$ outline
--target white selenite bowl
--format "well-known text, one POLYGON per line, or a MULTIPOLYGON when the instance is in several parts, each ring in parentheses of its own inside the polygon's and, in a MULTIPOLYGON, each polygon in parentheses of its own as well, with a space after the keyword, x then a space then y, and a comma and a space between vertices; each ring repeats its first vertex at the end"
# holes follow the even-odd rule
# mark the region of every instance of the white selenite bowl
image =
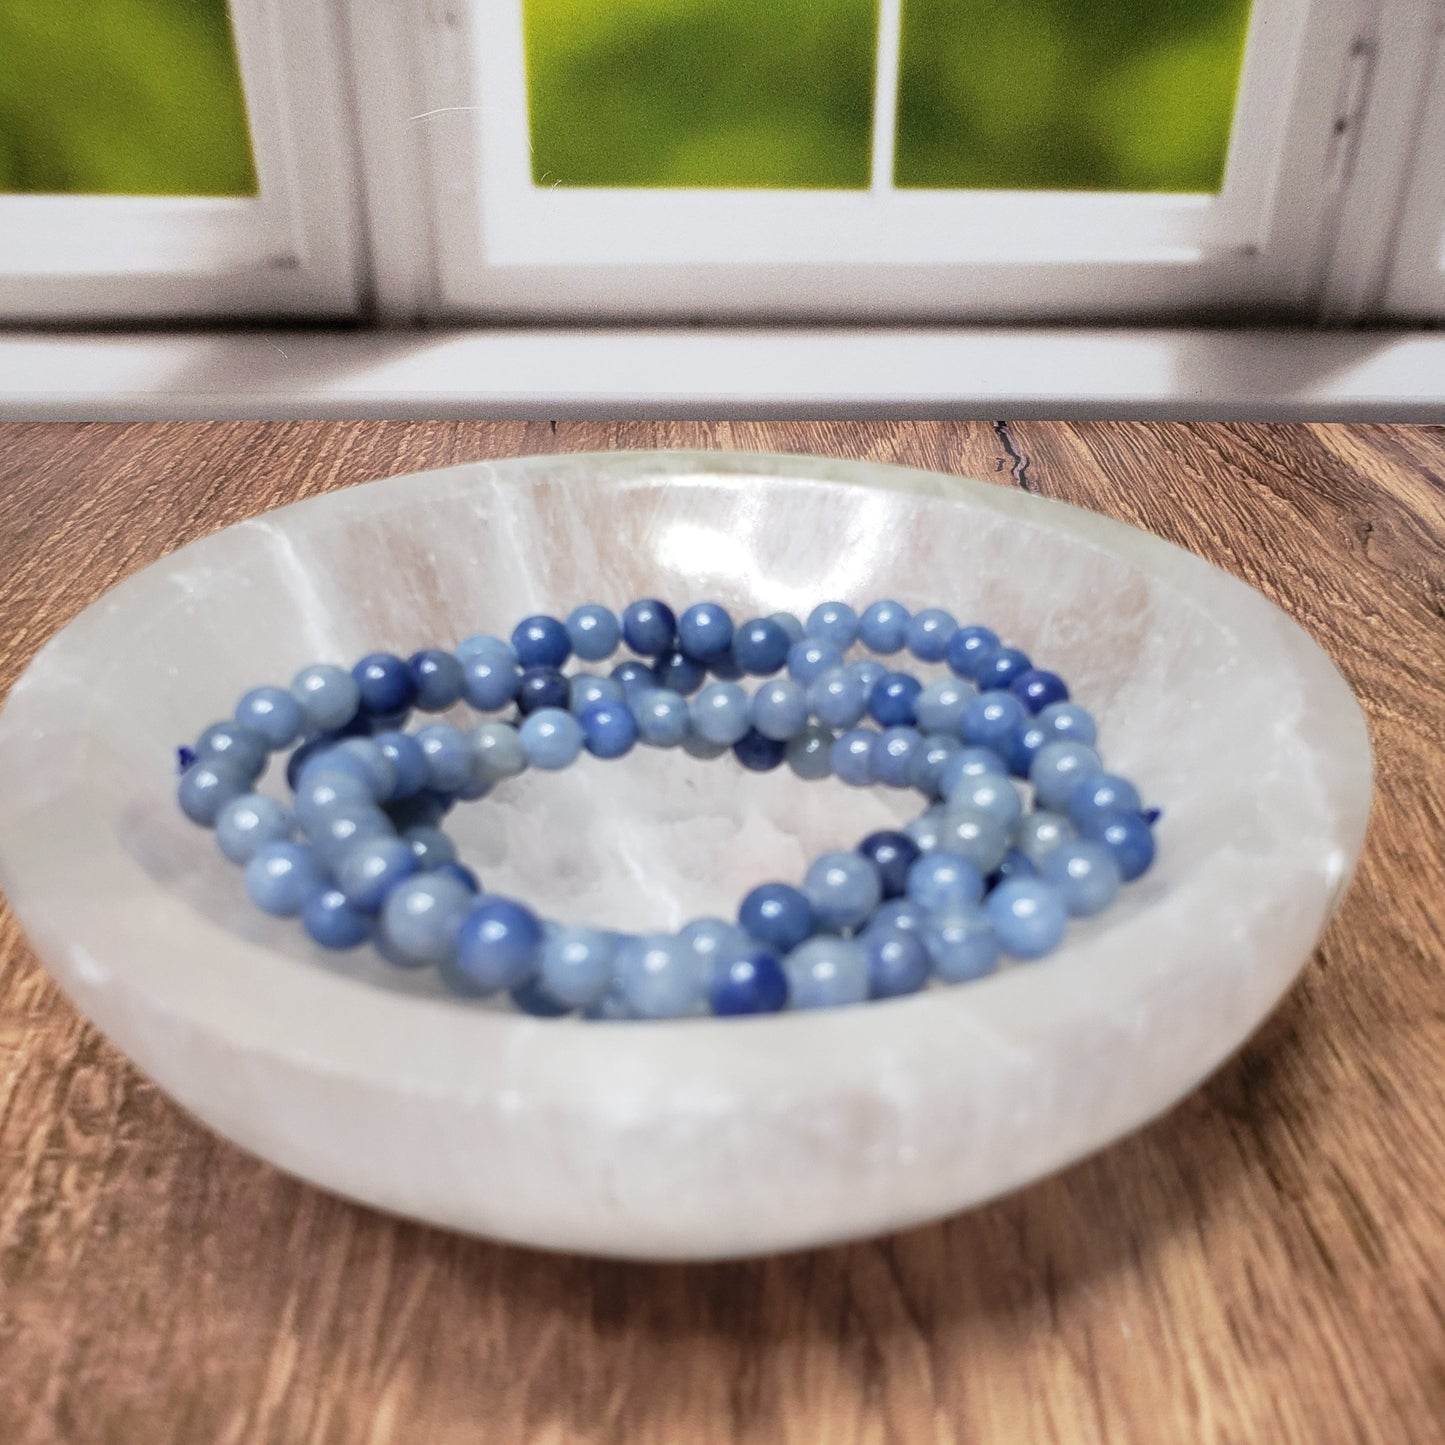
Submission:
MULTIPOLYGON (((992 485, 871 464, 799 457, 667 452, 535 457, 393 478, 283 508, 185 547, 110 591, 41 651, 0 714, 0 880, 37 951, 81 1012, 200 1121, 282 1169, 362 1202, 455 1229, 542 1247, 645 1259, 738 1257, 879 1233, 951 1213, 1056 1170, 1157 1116, 1219 1065, 1267 1015, 1303 965, 1344 892, 1365 833, 1372 786, 1369 742, 1360 710, 1334 665, 1295 623, 1243 583, 1158 539, 1099 516, 992 485), (370 954, 325 955, 293 924, 251 910, 239 874, 174 806, 174 750, 261 681, 286 681, 306 662, 410 651, 593 599, 618 606, 637 596, 723 601, 738 617, 888 596, 989 624, 1059 672, 1100 720, 1103 758, 1164 809, 1157 866, 1047 960, 894 1002, 757 1019, 627 1023, 542 1021, 444 996, 434 978, 396 972, 370 954)), ((800 877, 808 858, 917 813, 918 798, 640 748, 624 760, 523 777, 450 817, 452 833, 487 885, 562 919, 646 930, 731 911, 755 882, 800 877)))

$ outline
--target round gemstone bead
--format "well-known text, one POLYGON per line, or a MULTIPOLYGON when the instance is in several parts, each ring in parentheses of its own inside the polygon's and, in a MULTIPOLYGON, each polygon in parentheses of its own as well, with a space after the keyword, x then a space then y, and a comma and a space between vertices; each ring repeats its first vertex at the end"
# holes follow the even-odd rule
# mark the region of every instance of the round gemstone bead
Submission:
POLYGON ((689 705, 693 731, 707 742, 730 747, 744 736, 749 728, 749 699, 745 690, 736 683, 716 682, 705 687, 689 705))
POLYGON ((1023 804, 1017 789, 1008 777, 995 772, 961 777, 946 797, 949 806, 971 808, 991 816, 1004 830, 1011 830, 1022 816, 1023 804))
POLYGON ((1156 847, 1152 830, 1143 817, 1137 813, 1118 812, 1103 818, 1092 819, 1090 835, 1108 849, 1118 867, 1124 881, 1132 881, 1147 871, 1155 856, 1156 847))
POLYGON ((613 966, 617 946, 615 936, 603 930, 567 927, 554 930, 545 937, 540 951, 539 979, 553 997, 570 1007, 585 1008, 599 1000, 606 992, 612 980, 613 966))
POLYGON ((1048 704, 1037 713, 1035 723, 1048 731, 1052 739, 1076 741, 1093 747, 1097 741, 1097 722, 1087 710, 1075 703, 1064 701, 1048 704))
POLYGON ((520 739, 528 761, 532 766, 545 771, 561 770, 575 760, 583 746, 584 735, 581 723, 568 712, 557 708, 539 710, 525 718, 519 729, 520 739))
POLYGON ((524 618, 511 633, 511 645, 518 662, 524 670, 534 667, 561 668, 571 655, 572 647, 566 626, 558 619, 548 615, 540 614, 524 618))
POLYGON ((962 738, 968 745, 988 747, 1001 756, 1006 756, 1012 735, 1024 724, 1028 715, 1023 704, 1008 692, 991 690, 982 692, 968 703, 963 711, 960 728, 962 738))
POLYGON ((843 1006, 864 1002, 869 994, 868 965, 861 944, 835 936, 818 936, 808 940, 788 954, 784 962, 791 1005, 796 1009, 813 1009, 843 1006))
POLYGON ((952 759, 962 751, 962 744, 953 737, 925 736, 922 745, 915 754, 910 768, 910 783, 927 797, 936 799, 941 796, 941 781, 945 769, 952 759))
POLYGON ((454 649, 455 656, 464 664, 478 657, 487 656, 506 663, 517 664, 517 658, 509 643, 497 636, 489 634, 473 634, 460 641, 454 649))
POLYGON ((420 869, 417 857, 408 841, 392 836, 378 836, 360 841, 341 858, 335 869, 336 884, 352 907, 363 913, 374 913, 379 909, 393 886, 420 869))
POLYGON ((977 904, 956 906, 927 916, 919 931, 919 937, 931 961, 934 974, 947 983, 963 983, 986 975, 995 969, 999 952, 999 942, 987 911, 977 904))
POLYGON ((300 704, 290 692, 276 686, 262 686, 247 691, 239 701, 235 713, 236 721, 255 730, 264 737, 268 748, 275 750, 290 746, 301 733, 305 720, 300 704))
POLYGON ((816 921, 811 904, 802 891, 785 883, 771 882, 754 887, 744 898, 739 910, 739 924, 748 935, 780 953, 786 953, 808 938, 815 931, 816 921))
POLYGON ((682 744, 688 735, 691 724, 688 703, 683 697, 671 691, 651 688, 633 697, 632 706, 639 734, 643 742, 656 747, 670 747, 682 744))
POLYGON ((923 741, 917 729, 907 726, 893 726, 884 729, 874 740, 870 762, 873 775, 877 783, 899 788, 910 786, 912 762, 923 741))
POLYGON ((318 770, 351 771, 365 782, 373 798, 379 801, 395 796, 398 779, 397 769, 390 756, 372 737, 356 737, 344 739, 324 755, 324 761, 318 762, 318 770))
POLYGON ((354 678, 341 668, 327 664, 317 664, 302 669, 292 681, 291 692, 304 714, 306 725, 314 729, 328 731, 343 727, 356 714, 360 701, 360 691, 354 678))
POLYGON ((852 786, 871 786, 874 781, 873 768, 873 745, 879 734, 869 728, 855 728, 841 734, 833 742, 828 753, 831 770, 840 780, 852 786))
POLYGON ((1008 689, 1023 702, 1030 712, 1036 714, 1049 705, 1068 701, 1068 688, 1057 674, 1044 669, 1030 668, 1014 678, 1008 689))
POLYGON ((982 899, 984 891, 984 876, 978 867, 962 855, 945 850, 936 850, 918 857, 907 871, 906 892, 908 899, 927 914, 963 905, 975 905, 982 899))
POLYGON ((387 800, 406 798, 414 795, 427 785, 429 773, 424 752, 412 736, 398 731, 376 733, 371 740, 380 754, 391 766, 393 781, 387 800))
POLYGON ((1037 753, 1049 743, 1057 740, 1048 728, 1040 724, 1036 718, 1028 721, 1013 733, 1007 744, 1007 760, 1009 771, 1015 776, 1027 778, 1037 753))
POLYGON ((851 928, 862 923, 882 901, 882 888, 878 871, 872 860, 856 852, 829 852, 821 855, 809 866, 804 878, 802 890, 820 927, 827 930, 851 928))
POLYGON ((223 762, 253 782, 262 773, 268 760, 269 748, 264 735, 258 730, 238 722, 222 722, 210 726, 199 736, 194 750, 198 759, 223 762))
POLYGON ((631 603, 623 612, 621 621, 624 640, 633 651, 644 657, 656 657, 673 650, 676 645, 676 619, 672 609, 660 600, 648 598, 631 603))
POLYGON ((915 614, 909 624, 907 634, 907 646, 911 653, 921 661, 931 663, 943 661, 946 655, 948 643, 959 628, 955 618, 943 608, 929 608, 915 614))
POLYGON ((727 959, 710 985, 709 1000, 713 1012, 719 1016, 736 1016, 775 1012, 784 1008, 788 999, 788 983, 782 967, 773 954, 754 948, 727 959))
POLYGON ((209 758, 193 763, 183 774, 177 787, 177 798, 182 811, 191 821, 206 827, 213 827, 222 807, 249 792, 252 779, 224 760, 209 758))
POLYGON ((517 728, 511 724, 499 721, 490 721, 477 726, 468 734, 472 753, 474 772, 480 777, 493 783, 518 775, 525 770, 527 763, 526 752, 517 728))
POLYGON ((344 950, 358 946, 370 937, 371 923, 367 915, 352 907, 338 888, 320 888, 309 895, 302 906, 301 919, 307 934, 322 947, 333 950, 344 950))
POLYGON ((621 626, 616 616, 609 608, 596 604, 586 604, 573 610, 566 620, 566 631, 571 648, 580 659, 589 662, 601 661, 613 655, 621 640, 621 626))
POLYGON ((776 624, 783 630, 791 645, 804 640, 806 633, 803 623, 797 616, 790 612, 780 611, 769 615, 767 620, 776 624))
POLYGON ((533 666, 525 669, 520 678, 516 696, 516 702, 521 713, 525 716, 544 708, 567 709, 571 702, 571 689, 568 679, 557 669, 546 666, 533 666))
POLYGON ((867 693, 861 682, 845 667, 836 667, 819 675, 807 686, 806 697, 807 708, 820 724, 830 728, 847 729, 856 725, 864 715, 867 703, 867 693))
POLYGON ((398 884, 389 894, 381 910, 378 933, 386 958, 400 966, 417 967, 439 963, 453 952, 457 933, 462 920, 474 902, 474 894, 464 883, 438 872, 414 875, 398 884))
POLYGON ((1032 663, 1028 655, 1020 649, 1004 646, 999 648, 981 665, 976 679, 981 690, 1006 689, 1020 676, 1031 669, 1032 663))
POLYGON ((1102 767, 1098 755, 1092 748, 1080 743, 1062 741, 1047 744, 1037 753, 1030 768, 1029 778, 1040 804, 1051 810, 1061 810, 1066 807, 1073 789, 1080 780, 1100 774, 1102 767))
POLYGON ((1092 836, 1097 820, 1117 812, 1139 812, 1143 806, 1140 796, 1134 785, 1126 779, 1110 773, 1099 772, 1080 779, 1069 793, 1066 808, 1069 817, 1085 836, 1092 836))
POLYGON ((788 742, 786 750, 786 761, 796 776, 806 781, 814 781, 832 775, 830 753, 834 739, 830 731, 815 724, 810 724, 788 742))
POLYGON ((953 678, 941 678, 924 686, 915 704, 917 723, 921 731, 927 734, 942 734, 957 737, 959 733, 964 710, 976 694, 971 685, 953 678))
POLYGON ((736 630, 732 646, 734 660, 744 673, 759 676, 770 676, 785 666, 791 641, 787 631, 772 618, 758 618, 745 623, 736 630))
POLYGON ((946 796, 957 787, 963 778, 974 778, 985 775, 1007 775, 1007 769, 1001 756, 992 749, 978 746, 962 746, 944 764, 939 772, 938 788, 941 796, 946 796))
POLYGON ((456 861, 456 849, 447 834, 434 825, 419 824, 406 828, 400 836, 410 849, 420 869, 427 870, 436 868, 445 863, 456 861))
POLYGON ((978 682, 985 665, 999 650, 1001 643, 996 634, 986 627, 970 625, 958 628, 949 639, 945 651, 945 661, 955 675, 978 682))
POLYGON ((1045 809, 1032 811, 1021 818, 1014 832, 1014 846, 1037 868, 1049 852, 1063 842, 1071 841, 1076 835, 1076 830, 1067 817, 1045 809))
POLYGON ((680 1017, 694 1012, 704 995, 704 981, 700 976, 690 948, 677 935, 651 934, 625 940, 617 950, 615 969, 622 995, 630 1009, 638 1016, 646 1018, 680 1017))
POLYGON ((967 859, 986 877, 997 868, 1008 848, 1008 834, 992 817, 976 809, 947 805, 938 820, 939 835, 938 844, 940 848, 960 854, 967 859))
POLYGON ((362 658, 350 671, 358 687, 361 709, 372 715, 387 715, 406 710, 416 701, 417 689, 410 667, 401 658, 389 653, 375 653, 362 658))
POLYGON ((868 971, 870 997, 876 998, 899 997, 919 991, 927 981, 930 970, 930 959, 917 932, 885 926, 868 928, 859 940, 868 971))
POLYGON ((990 880, 992 885, 1010 878, 1038 876, 1039 871, 1035 864, 1023 853, 1016 849, 1010 849, 1006 854, 990 880))
POLYGON ((1042 879, 1014 878, 999 884, 988 897, 985 907, 1001 948, 1012 956, 1024 959, 1036 959, 1051 951, 1061 940, 1067 920, 1066 909, 1058 890, 1042 879))
POLYGON ((885 900, 878 907, 868 921, 864 931, 866 933, 876 928, 895 928, 907 931, 919 931, 929 916, 905 895, 885 900))
POLYGON ((471 706, 481 711, 500 711, 515 699, 521 681, 522 670, 511 656, 509 648, 506 657, 489 651, 463 660, 463 696, 471 706))
POLYGON ((584 711, 579 720, 583 731, 586 749, 593 755, 603 759, 619 758, 631 751, 638 738, 638 727, 632 712, 625 702, 600 702, 584 711))
POLYGON ((1039 871, 1041 877, 1057 889, 1069 914, 1076 917, 1088 917, 1099 913, 1113 901, 1121 884, 1120 870, 1110 850, 1100 842, 1084 839, 1061 844, 1045 857, 1039 871))
POLYGON ((314 821, 306 823, 306 834, 318 858, 329 868, 336 868, 352 849, 367 840, 393 836, 394 828, 386 814, 373 803, 338 805, 326 811, 314 821))
POLYGON ((806 638, 790 647, 787 662, 788 672, 793 679, 805 687, 809 686, 822 674, 843 665, 843 653, 829 642, 813 638, 806 638))
POLYGON ((608 676, 622 687, 625 699, 631 701, 644 692, 658 688, 659 684, 656 672, 650 664, 634 659, 628 659, 616 665, 608 676))
POLYGON ((458 702, 462 695, 463 673, 462 663, 453 655, 440 649, 425 649, 412 654, 407 664, 415 690, 414 705, 425 711, 434 712, 442 711, 458 702))
POLYGON ((881 726, 911 725, 916 722, 916 703, 922 691, 922 684, 910 674, 899 672, 886 673, 875 683, 868 695, 868 713, 881 726))
POLYGON ((711 986, 724 963, 753 949, 755 945, 740 926, 722 919, 705 917, 692 921, 679 932, 680 939, 692 952, 699 974, 706 986, 711 986))
POLYGON ((883 677, 887 676, 890 670, 887 666, 875 658, 860 658, 846 664, 846 670, 863 688, 865 699, 871 694, 873 688, 883 677))
POLYGON ((219 810, 215 820, 215 830, 217 842, 224 856, 239 866, 248 863, 258 849, 265 844, 288 839, 294 822, 290 811, 272 798, 250 792, 232 799, 219 810))
POLYGON ((302 827, 309 831, 316 826, 334 809, 345 806, 366 806, 375 801, 369 785, 354 774, 322 770, 299 781, 293 800, 293 809, 302 827))
POLYGON ((755 729, 751 729, 733 745, 734 754, 741 765, 750 771, 759 772, 771 771, 783 763, 787 750, 787 742, 767 737, 755 729))
POLYGON ((714 602, 701 602, 688 607, 677 619, 679 650, 688 657, 705 663, 728 653, 733 643, 734 629, 732 620, 726 609, 714 602))
POLYGON ((473 996, 484 996, 518 986, 538 971, 543 947, 543 931, 539 920, 527 907, 508 898, 486 897, 474 902, 457 928, 454 953, 440 964, 443 980, 456 992, 473 996))
POLYGON ((761 684, 753 694, 749 707, 750 720, 753 728, 765 738, 784 742, 799 733, 808 721, 808 698, 802 686, 790 678, 778 678, 761 684))
POLYGON ((911 617, 908 609, 896 601, 880 600, 867 608, 859 619, 859 639, 870 651, 883 655, 893 655, 906 647, 908 630, 911 617))
POLYGON ((708 761, 718 758, 728 751, 732 745, 712 741, 701 736, 691 729, 691 723, 682 744, 682 749, 688 756, 701 760, 708 761))
POLYGON ((473 752, 468 736, 449 723, 434 723, 419 729, 414 737, 426 760, 429 786, 443 792, 457 792, 474 776, 473 752))
POLYGON ((920 855, 920 850, 906 834, 897 831, 886 830, 871 833, 859 843, 858 851, 870 860, 877 870, 884 899, 897 897, 905 892, 909 870, 920 855))
POLYGON ((809 637, 831 644, 842 653, 847 651, 857 640, 859 632, 859 617, 852 607, 842 601, 827 601, 815 607, 807 619, 806 633, 809 637))
POLYGON ((708 674, 706 665, 687 656, 678 650, 658 660, 653 668, 653 675, 656 685, 684 696, 689 696, 697 691, 706 681, 708 674))
POLYGON ((246 891, 253 904, 268 914, 280 917, 293 917, 299 915, 308 897, 325 886, 324 874, 311 849, 302 844, 286 841, 277 841, 260 846, 246 866, 245 875, 246 891))
POLYGON ((590 707, 598 703, 623 701, 626 695, 622 685, 613 678, 582 672, 568 678, 568 708, 579 718, 590 707))

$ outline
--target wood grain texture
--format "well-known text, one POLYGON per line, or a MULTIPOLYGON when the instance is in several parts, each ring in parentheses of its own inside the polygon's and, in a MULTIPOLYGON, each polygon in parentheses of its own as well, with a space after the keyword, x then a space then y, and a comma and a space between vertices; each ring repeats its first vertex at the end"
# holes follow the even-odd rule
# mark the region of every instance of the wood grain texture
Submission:
POLYGON ((1377 749, 1380 789, 1368 847, 1353 892, 1299 985, 1235 1060, 1161 1122, 1062 1175, 949 1222, 846 1248, 730 1265, 649 1267, 548 1256, 456 1237, 353 1207, 275 1173, 196 1126, 76 1018, 0 911, 0 1443, 229 1442, 777 1442, 781 1445, 962 1445, 966 1442, 1427 1442, 1445 1438, 1445 857, 1445 428, 1091 424, 542 423, 29 425, 0 426, 0 691, 51 633, 108 586, 179 544, 282 502, 387 474, 518 452, 695 445, 857 456, 979 476, 1100 510, 1176 541, 1246 579, 1298 618, 1338 662, 1367 709, 1377 749))

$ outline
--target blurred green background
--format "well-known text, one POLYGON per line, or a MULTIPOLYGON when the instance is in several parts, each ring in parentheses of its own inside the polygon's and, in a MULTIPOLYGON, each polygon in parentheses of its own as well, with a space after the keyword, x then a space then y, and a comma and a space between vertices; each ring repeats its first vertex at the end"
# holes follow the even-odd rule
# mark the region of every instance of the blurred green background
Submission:
POLYGON ((225 0, 0 0, 0 191, 43 193, 254 195, 256 181, 225 0))
MULTIPOLYGON (((524 0, 534 181, 540 185, 861 188, 868 184, 877 0, 524 0)), ((1222 176, 1250 0, 905 0, 895 183, 905 187, 1213 191, 1222 176)))

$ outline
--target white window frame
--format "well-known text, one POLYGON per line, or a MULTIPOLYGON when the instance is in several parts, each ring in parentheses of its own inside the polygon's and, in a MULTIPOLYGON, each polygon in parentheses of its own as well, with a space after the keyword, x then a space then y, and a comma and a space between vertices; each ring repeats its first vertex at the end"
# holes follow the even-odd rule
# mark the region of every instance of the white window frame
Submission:
POLYGON ((0 319, 39 322, 71 319, 132 320, 161 318, 350 316, 356 313, 363 279, 349 105, 333 9, 326 3, 284 3, 280 0, 229 0, 258 181, 254 198, 0 195, 0 319))

